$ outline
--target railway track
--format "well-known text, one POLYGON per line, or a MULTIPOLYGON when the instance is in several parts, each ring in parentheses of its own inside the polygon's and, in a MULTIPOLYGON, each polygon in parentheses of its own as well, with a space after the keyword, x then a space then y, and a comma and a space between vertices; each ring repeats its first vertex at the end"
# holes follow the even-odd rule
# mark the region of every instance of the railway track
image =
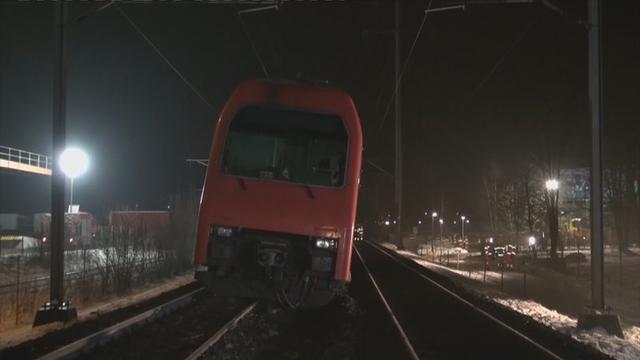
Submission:
POLYGON ((369 290, 368 296, 379 298, 377 305, 378 312, 385 314, 389 327, 394 327, 406 359, 468 359, 472 358, 513 359, 595 359, 602 358, 598 353, 574 344, 568 339, 509 314, 501 315, 470 298, 446 279, 423 268, 378 245, 367 242, 358 242, 355 252, 359 262, 353 261, 354 281, 371 282, 373 290, 369 290))
POLYGON ((238 324, 244 317, 255 309, 257 303, 256 301, 242 310, 234 317, 217 331, 209 338, 196 349, 185 358, 185 360, 197 360, 210 349, 230 330, 238 324))
POLYGON ((255 308, 256 303, 247 301, 231 304, 227 299, 219 298, 201 288, 112 326, 85 337, 39 358, 43 360, 72 359, 131 359, 150 358, 185 359, 194 360, 199 358, 225 334, 255 308))
MULTIPOLYGON (((348 294, 343 294, 327 307, 298 313, 281 312, 271 305, 244 300, 234 303, 192 286, 134 314, 110 324, 91 334, 49 353, 37 352, 41 359, 120 359, 159 358, 192 360, 200 358, 245 358, 267 359, 292 357, 314 359, 338 358, 351 359, 468 359, 472 358, 513 359, 603 359, 598 353, 579 348, 556 333, 543 331, 527 320, 504 316, 463 291, 441 275, 435 274, 385 248, 366 242, 358 242, 352 264, 353 281, 348 294), (239 329, 219 340, 240 322, 239 329)), ((50 344, 70 343, 51 340, 50 344)), ((37 358, 30 355, 15 358, 37 358)))
POLYGON ((257 303, 248 300, 235 302, 217 296, 192 283, 150 300, 149 304, 137 304, 128 309, 123 309, 123 313, 105 314, 92 324, 92 320, 69 327, 0 353, 0 358, 56 360, 61 359, 138 359, 143 358, 198 359, 220 340, 223 336, 256 308, 257 303))
POLYGON ((130 333, 136 329, 150 322, 160 318, 189 304, 195 295, 204 289, 200 288, 178 297, 160 305, 99 331, 80 339, 38 358, 40 360, 52 360, 76 358, 93 350, 98 347, 116 339, 121 336, 130 333))

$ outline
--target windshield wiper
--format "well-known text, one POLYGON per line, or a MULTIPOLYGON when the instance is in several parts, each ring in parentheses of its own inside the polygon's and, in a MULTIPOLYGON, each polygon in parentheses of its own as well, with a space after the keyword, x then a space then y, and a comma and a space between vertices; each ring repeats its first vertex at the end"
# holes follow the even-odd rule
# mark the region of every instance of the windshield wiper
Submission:
POLYGON ((245 183, 244 179, 238 176, 236 176, 236 179, 240 187, 243 191, 246 191, 247 189, 246 183, 245 183))
POLYGON ((310 186, 306 184, 302 184, 304 187, 308 196, 311 200, 314 200, 315 198, 315 196, 310 186))

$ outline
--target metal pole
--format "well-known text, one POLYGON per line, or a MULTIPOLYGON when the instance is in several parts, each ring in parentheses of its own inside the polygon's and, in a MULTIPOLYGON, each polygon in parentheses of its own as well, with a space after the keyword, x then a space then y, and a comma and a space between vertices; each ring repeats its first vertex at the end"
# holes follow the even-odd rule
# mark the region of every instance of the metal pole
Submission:
POLYGON ((527 266, 526 259, 523 259, 523 297, 527 298, 527 266))
MULTIPOLYGON (((55 27, 56 25, 55 47, 54 82, 53 145, 53 159, 58 159, 64 150, 66 139, 66 86, 65 82, 66 62, 65 56, 66 51, 65 26, 67 13, 65 1, 61 1, 56 5, 55 27)), ((53 164, 52 169, 51 236, 51 263, 50 286, 50 299, 52 303, 57 303, 63 300, 64 223, 65 205, 65 176, 58 165, 53 164)))
POLYGON ((70 202, 69 206, 68 211, 70 214, 72 212, 73 202, 73 194, 74 178, 72 177, 70 177, 70 202))
POLYGON ((600 0, 588 0, 588 21, 590 25, 588 33, 589 43, 589 90, 591 110, 591 135, 592 139, 591 160, 591 241, 592 308, 599 310, 604 310, 604 293, 603 276, 604 272, 603 251, 603 221, 602 168, 602 120, 603 116, 601 105, 601 54, 600 50, 601 40, 601 31, 600 27, 601 7, 600 0))
POLYGON ((396 86, 395 109, 395 196, 395 200, 397 208, 397 226, 396 231, 399 248, 404 248, 402 238, 402 222, 403 218, 402 209, 402 151, 401 142, 402 138, 401 117, 401 98, 400 61, 400 0, 396 0, 395 7, 395 78, 396 86))
POLYGON ((434 250, 434 240, 435 236, 434 225, 435 217, 433 216, 431 216, 431 251, 433 254, 434 250))
MULTIPOLYGON (((34 321, 34 327, 56 321, 69 322, 77 317, 77 312, 64 299, 64 234, 65 200, 65 177, 58 165, 53 160, 52 169, 51 212, 51 222, 50 241, 51 247, 50 302, 46 303, 36 314, 34 321)), ((66 1, 59 1, 55 7, 55 36, 54 41, 55 47, 53 113, 53 124, 52 128, 53 146, 52 157, 58 160, 65 146, 65 138, 66 126, 65 122, 66 100, 65 71, 66 64, 65 59, 66 48, 65 29, 67 10, 66 1)))
POLYGON ((461 237, 461 241, 464 241, 464 226, 465 220, 462 220, 462 228, 461 237))
POLYGON ((486 282, 487 263, 485 260, 483 268, 483 287, 486 282))
POLYGON ((18 256, 16 260, 17 261, 16 266, 17 266, 16 275, 16 292, 15 313, 15 325, 19 325, 19 314, 20 306, 19 308, 20 300, 20 276, 21 260, 21 256, 18 256))

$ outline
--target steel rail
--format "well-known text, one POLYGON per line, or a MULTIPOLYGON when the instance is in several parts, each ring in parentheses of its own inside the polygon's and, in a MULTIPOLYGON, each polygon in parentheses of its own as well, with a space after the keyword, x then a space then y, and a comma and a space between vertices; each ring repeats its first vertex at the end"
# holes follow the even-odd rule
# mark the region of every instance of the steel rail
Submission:
POLYGON ((491 320, 503 328, 519 337, 526 342, 553 358, 559 360, 563 360, 563 358, 524 334, 485 311, 439 283, 401 261, 380 246, 367 241, 362 241, 382 253, 391 258, 391 259, 433 285, 437 287, 452 297, 476 311, 487 318, 491 320))
POLYGON ((257 305, 258 302, 255 302, 250 305, 244 309, 215 333, 186 358, 185 360, 195 360, 199 358, 208 350, 220 340, 228 331, 232 329, 247 315, 252 312, 257 305))
POLYGON ((406 333, 399 322, 392 309, 382 292, 369 269, 366 264, 363 258, 355 246, 353 248, 361 262, 369 278, 377 292, 378 295, 382 301, 387 312, 394 324, 402 339, 404 345, 412 360, 420 360, 420 359, 412 345, 406 333))
POLYGON ((139 314, 107 328, 99 331, 38 358, 38 360, 47 360, 68 359, 76 357, 91 350, 97 346, 101 346, 122 334, 151 321, 155 320, 176 310, 181 307, 191 302, 194 295, 204 289, 200 288, 139 314))

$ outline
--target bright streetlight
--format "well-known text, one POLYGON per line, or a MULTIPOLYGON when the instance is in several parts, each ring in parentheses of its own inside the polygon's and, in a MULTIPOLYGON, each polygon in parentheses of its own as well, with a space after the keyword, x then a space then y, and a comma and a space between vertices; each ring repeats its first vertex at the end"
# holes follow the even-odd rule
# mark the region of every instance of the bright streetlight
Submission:
POLYGON ((440 232, 440 241, 444 240, 443 239, 443 229, 444 219, 440 218, 439 220, 440 232))
POLYGON ((531 247, 536 245, 536 238, 534 236, 530 236, 528 239, 528 243, 531 247))
POLYGON ((547 190, 551 191, 555 191, 559 189, 559 181, 556 179, 550 179, 545 182, 545 186, 547 190))
POLYGON ((60 168, 70 180, 70 202, 69 211, 70 213, 73 205, 73 189, 74 179, 79 176, 80 176, 86 172, 89 166, 89 160, 87 155, 81 150, 77 148, 69 148, 64 150, 59 159, 60 168))
POLYGON ((433 253, 434 249, 434 240, 435 236, 434 227, 434 222, 436 218, 438 215, 436 211, 433 211, 431 214, 431 228, 432 232, 431 241, 431 250, 433 253))
POLYGON ((469 223, 469 221, 466 217, 466 216, 463 215, 460 217, 462 221, 461 220, 462 229, 461 234, 462 240, 463 242, 465 238, 464 231, 464 225, 465 223, 469 223))

